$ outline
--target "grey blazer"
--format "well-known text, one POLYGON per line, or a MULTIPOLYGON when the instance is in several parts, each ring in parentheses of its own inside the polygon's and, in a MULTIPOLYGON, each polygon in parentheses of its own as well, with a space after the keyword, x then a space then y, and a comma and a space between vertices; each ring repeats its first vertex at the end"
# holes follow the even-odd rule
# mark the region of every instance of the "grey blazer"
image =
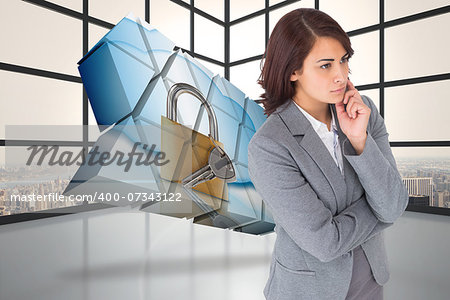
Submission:
MULTIPOLYGON (((367 131, 367 139, 363 153, 357 155, 350 142, 342 131, 336 118, 344 165, 344 177, 341 173, 326 147, 307 119, 290 99, 271 114, 251 139, 248 148, 249 173, 253 184, 274 217, 276 238, 270 269, 270 274, 264 290, 267 299, 334 299, 345 299, 351 280, 354 248, 361 245, 366 255, 377 283, 383 285, 389 280, 389 271, 382 230, 390 226, 405 211, 408 201, 408 193, 397 170, 396 163, 391 151, 384 122, 372 100, 366 96, 361 97, 371 110, 367 131)), ((335 104, 330 104, 332 110, 336 117, 335 104)))

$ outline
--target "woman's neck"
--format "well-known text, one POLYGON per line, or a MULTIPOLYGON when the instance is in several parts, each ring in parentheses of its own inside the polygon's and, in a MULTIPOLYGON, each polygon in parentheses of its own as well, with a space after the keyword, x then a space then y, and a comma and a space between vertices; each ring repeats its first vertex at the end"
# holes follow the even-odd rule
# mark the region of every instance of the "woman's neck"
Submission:
POLYGON ((331 114, 330 108, 328 103, 321 102, 315 101, 314 102, 310 101, 302 101, 298 99, 298 98, 294 96, 293 99, 298 105, 316 119, 320 121, 321 122, 326 124, 330 131, 332 117, 331 114))

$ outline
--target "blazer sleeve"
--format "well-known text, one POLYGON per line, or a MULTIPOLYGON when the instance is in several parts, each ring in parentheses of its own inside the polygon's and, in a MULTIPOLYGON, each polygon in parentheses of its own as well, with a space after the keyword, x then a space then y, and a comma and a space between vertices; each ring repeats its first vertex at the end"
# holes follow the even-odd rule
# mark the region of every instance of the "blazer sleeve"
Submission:
POLYGON ((371 128, 368 128, 366 143, 363 152, 359 155, 356 154, 347 138, 343 143, 343 154, 352 166, 356 173, 365 191, 367 201, 378 219, 383 222, 392 223, 404 212, 408 203, 409 197, 406 187, 403 183, 397 168, 396 163, 389 144, 388 137, 384 121, 373 102, 367 95, 362 97, 371 110, 371 120, 369 123, 371 128))
POLYGON ((297 245, 323 262, 328 262, 348 252, 392 224, 380 222, 368 204, 364 194, 338 215, 333 216, 331 211, 325 207, 305 178, 286 147, 275 141, 270 137, 255 134, 249 144, 248 151, 249 175, 257 191, 261 195, 272 214, 276 223, 283 228, 297 245))

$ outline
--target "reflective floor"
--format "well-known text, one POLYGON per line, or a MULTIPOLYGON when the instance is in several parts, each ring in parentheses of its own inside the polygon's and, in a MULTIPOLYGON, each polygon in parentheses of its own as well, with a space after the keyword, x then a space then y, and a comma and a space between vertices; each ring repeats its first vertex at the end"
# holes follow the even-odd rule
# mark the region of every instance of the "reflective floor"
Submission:
POLYGON ((0 299, 203 299, 264 299, 262 292, 268 274, 270 257, 275 238, 274 234, 259 236, 196 224, 189 220, 148 213, 126 207, 116 207, 107 209, 0 226, 0 299))

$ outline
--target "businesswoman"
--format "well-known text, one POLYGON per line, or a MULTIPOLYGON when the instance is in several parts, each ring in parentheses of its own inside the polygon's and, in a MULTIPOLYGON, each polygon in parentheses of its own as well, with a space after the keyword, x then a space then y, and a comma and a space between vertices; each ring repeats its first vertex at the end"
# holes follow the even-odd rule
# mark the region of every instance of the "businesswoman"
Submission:
POLYGON ((393 223, 405 210, 408 200, 408 194, 399 174, 389 144, 384 121, 370 97, 360 95, 349 79, 349 60, 353 53, 349 38, 335 20, 319 10, 301 8, 286 14, 276 25, 270 37, 259 82, 265 91, 261 100, 268 118, 251 139, 248 149, 250 178, 272 214, 275 222, 276 239, 268 279, 264 291, 266 299, 359 299, 383 299, 382 286, 388 281, 389 272, 382 231, 393 223))

